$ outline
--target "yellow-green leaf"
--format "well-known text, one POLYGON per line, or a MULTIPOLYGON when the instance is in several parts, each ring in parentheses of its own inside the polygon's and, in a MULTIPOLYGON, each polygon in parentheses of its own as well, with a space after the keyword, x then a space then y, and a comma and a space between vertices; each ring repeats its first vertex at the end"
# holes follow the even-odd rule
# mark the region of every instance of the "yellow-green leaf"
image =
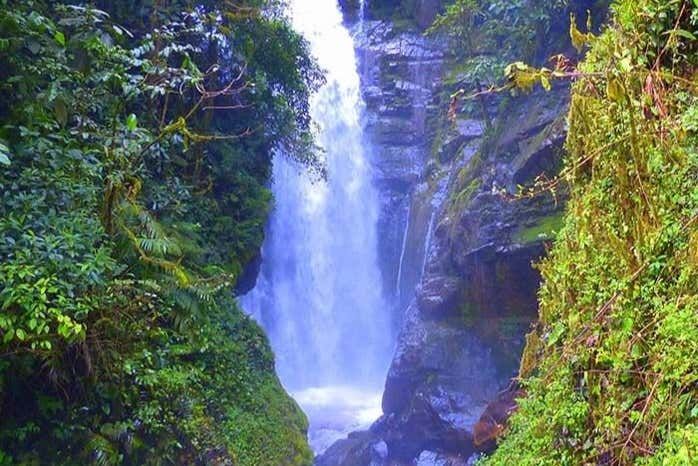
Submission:
POLYGON ((58 31, 54 34, 54 38, 56 42, 60 45, 64 47, 66 44, 66 40, 65 36, 62 32, 58 31))
POLYGON ((618 102, 622 100, 624 94, 622 85, 618 81, 615 77, 610 77, 607 82, 607 89, 606 89, 608 97, 613 101, 618 102))
POLYGON ((137 127, 137 119, 136 115, 132 113, 132 114, 128 115, 127 119, 126 120, 126 125, 129 130, 130 131, 134 131, 137 127))

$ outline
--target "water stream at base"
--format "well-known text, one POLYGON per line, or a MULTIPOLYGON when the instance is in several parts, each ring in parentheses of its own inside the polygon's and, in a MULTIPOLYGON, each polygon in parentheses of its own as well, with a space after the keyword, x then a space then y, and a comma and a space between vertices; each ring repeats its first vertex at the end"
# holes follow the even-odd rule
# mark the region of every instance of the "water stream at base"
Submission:
POLYGON ((317 454, 350 431, 366 427, 381 414, 380 403, 385 376, 392 352, 389 305, 385 302, 377 256, 378 197, 371 181, 370 153, 364 141, 361 121, 362 103, 353 41, 344 24, 336 1, 290 0, 293 26, 309 41, 313 54, 327 74, 327 83, 311 100, 311 114, 318 127, 317 140, 325 151, 328 176, 327 182, 313 182, 308 175, 282 156, 275 159, 273 173, 275 202, 262 251, 263 262, 256 287, 241 299, 242 306, 262 324, 268 334, 277 359, 277 370, 283 383, 308 415, 310 422, 309 441, 317 454))

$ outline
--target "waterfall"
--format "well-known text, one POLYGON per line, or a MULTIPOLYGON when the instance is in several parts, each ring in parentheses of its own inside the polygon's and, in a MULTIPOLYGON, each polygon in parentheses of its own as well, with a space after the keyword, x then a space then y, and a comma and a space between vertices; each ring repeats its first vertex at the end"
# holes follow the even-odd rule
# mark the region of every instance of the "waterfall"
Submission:
POLYGON ((261 323, 267 332, 276 355, 277 369, 282 382, 308 414, 310 421, 310 442, 317 452, 348 431, 365 426, 380 416, 380 396, 392 349, 389 307, 384 301, 377 256, 378 198, 372 183, 370 156, 363 139, 361 116, 363 106, 352 37, 342 23, 342 15, 335 1, 290 0, 293 25, 309 42, 313 54, 327 74, 327 83, 311 100, 311 113, 317 128, 317 141, 324 150, 328 174, 327 181, 315 181, 286 158, 279 156, 274 160, 273 187, 275 202, 262 251, 262 267, 256 287, 241 299, 242 306, 261 323))
POLYGON ((431 214, 426 235, 425 238, 423 252, 423 258, 421 268, 421 275, 424 275, 425 270, 432 236, 433 232, 433 228, 437 211, 438 210, 434 209, 431 214))
POLYGON ((401 297, 401 292, 402 272, 403 264, 405 259, 405 255, 407 247, 410 226, 411 208, 411 202, 407 211, 405 230, 404 230, 402 242, 400 255, 398 264, 398 268, 396 282, 396 293, 398 300, 398 302, 401 297))

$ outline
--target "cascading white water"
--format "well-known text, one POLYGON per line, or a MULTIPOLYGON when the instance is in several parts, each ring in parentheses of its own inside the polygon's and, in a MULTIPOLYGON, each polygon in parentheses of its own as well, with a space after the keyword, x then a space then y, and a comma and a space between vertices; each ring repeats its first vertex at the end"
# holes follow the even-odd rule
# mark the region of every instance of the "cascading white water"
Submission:
POLYGON ((364 144, 361 120, 362 104, 353 41, 343 24, 339 7, 334 0, 290 0, 294 27, 310 42, 312 52, 327 75, 327 83, 311 100, 311 114, 318 127, 316 139, 325 152, 328 175, 327 181, 314 181, 284 157, 276 157, 273 171, 275 204, 268 227, 260 276, 256 287, 241 299, 243 307, 260 321, 268 333, 277 358, 277 370, 282 381, 310 417, 310 443, 318 452, 349 431, 366 426, 380 414, 380 396, 391 353, 389 306, 384 302, 377 256, 378 198, 371 182, 370 152, 364 144))
POLYGON ((407 211, 406 222, 403 235, 401 249, 399 258, 397 275, 396 282, 396 292, 398 299, 401 298, 402 271, 405 258, 405 254, 407 247, 409 233, 410 229, 410 224, 411 206, 410 204, 407 211))

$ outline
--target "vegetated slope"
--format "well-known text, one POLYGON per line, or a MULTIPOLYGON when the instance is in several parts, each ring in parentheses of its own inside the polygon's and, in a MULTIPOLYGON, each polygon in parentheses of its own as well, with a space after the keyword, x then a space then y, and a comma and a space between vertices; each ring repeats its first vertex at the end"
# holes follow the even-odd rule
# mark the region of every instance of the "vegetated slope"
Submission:
POLYGON ((102 10, 53 2, 0 0, 0 464, 227 464, 258 465, 309 464, 313 457, 305 441, 306 418, 277 381, 270 347, 262 331, 236 307, 231 291, 245 263, 258 253, 271 196, 267 189, 272 151, 282 148, 291 157, 318 170, 309 134, 308 95, 323 80, 302 39, 290 29, 277 2, 151 2, 147 1, 95 2, 102 10))
MULTIPOLYGON (((540 323, 528 337, 520 374, 526 393, 499 448, 485 463, 495 465, 658 464, 685 465, 698 463, 698 117, 696 67, 698 63, 698 3, 687 0, 621 0, 613 3, 611 24, 596 38, 573 29, 573 39, 580 48, 586 41, 590 48, 573 89, 565 169, 560 177, 571 189, 564 225, 550 256, 541 263, 540 323)), ((555 183, 541 183, 537 189, 553 188, 555 183)))

